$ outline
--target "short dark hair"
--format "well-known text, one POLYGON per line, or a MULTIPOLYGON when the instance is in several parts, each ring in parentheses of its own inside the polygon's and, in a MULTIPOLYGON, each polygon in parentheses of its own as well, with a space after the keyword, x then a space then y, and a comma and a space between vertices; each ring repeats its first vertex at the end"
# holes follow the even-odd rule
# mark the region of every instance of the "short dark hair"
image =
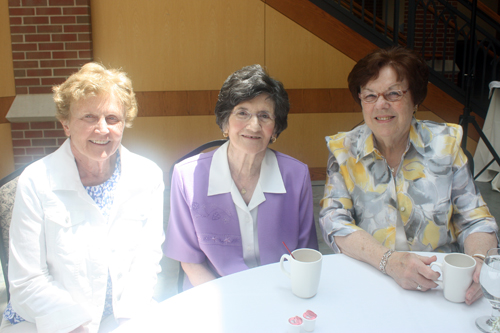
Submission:
POLYGON ((355 101, 361 105, 359 97, 360 88, 366 85, 370 81, 378 78, 380 70, 386 66, 391 66, 395 71, 399 80, 407 80, 409 84, 409 90, 411 91, 412 101, 414 105, 420 105, 424 100, 427 94, 427 88, 429 73, 428 67, 424 60, 420 55, 413 51, 399 46, 382 49, 378 49, 372 52, 359 61, 353 68, 348 77, 348 83, 349 89, 355 101))
POLYGON ((264 69, 259 65, 253 65, 244 67, 230 75, 224 83, 219 93, 217 102, 215 108, 216 122, 223 131, 227 123, 230 115, 235 106, 241 103, 252 99, 264 93, 268 94, 270 99, 274 102, 275 126, 275 132, 277 137, 287 126, 287 117, 290 107, 288 95, 282 83, 270 77, 264 69))

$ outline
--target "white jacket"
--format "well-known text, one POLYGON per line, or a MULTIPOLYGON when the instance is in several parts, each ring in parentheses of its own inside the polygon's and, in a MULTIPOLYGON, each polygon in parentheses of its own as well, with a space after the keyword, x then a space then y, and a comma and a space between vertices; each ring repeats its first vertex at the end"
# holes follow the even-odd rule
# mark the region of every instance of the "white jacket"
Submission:
POLYGON ((57 151, 26 168, 19 180, 10 231, 10 249, 9 276, 12 308, 23 318, 36 324, 38 332, 68 332, 83 324, 88 324, 90 332, 97 332, 103 311, 109 269, 113 287, 113 309, 116 318, 130 318, 150 304, 160 268, 161 246, 164 239, 163 226, 163 194, 164 188, 162 171, 156 164, 121 147, 121 177, 117 185, 113 204, 107 225, 98 207, 87 193, 81 182, 69 141, 67 140, 57 151))

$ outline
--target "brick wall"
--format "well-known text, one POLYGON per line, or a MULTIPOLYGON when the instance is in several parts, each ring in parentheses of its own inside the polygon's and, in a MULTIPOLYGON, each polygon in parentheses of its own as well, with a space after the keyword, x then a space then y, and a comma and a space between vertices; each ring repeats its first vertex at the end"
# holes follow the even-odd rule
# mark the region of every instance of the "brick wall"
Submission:
POLYGON ((13 123, 11 125, 13 145, 15 167, 16 169, 21 166, 34 160, 36 160, 49 154, 56 150, 66 139, 62 126, 59 122, 53 121, 49 121, 47 122, 13 123))
MULTIPOLYGON (((90 12, 90 0, 8 0, 10 21, 13 61, 16 92, 17 98, 25 94, 52 94, 52 86, 63 82, 84 64, 92 60, 92 42, 90 12)), ((60 124, 55 121, 11 123, 14 152, 15 167, 18 168, 24 164, 40 158, 56 150, 66 138, 60 124)))

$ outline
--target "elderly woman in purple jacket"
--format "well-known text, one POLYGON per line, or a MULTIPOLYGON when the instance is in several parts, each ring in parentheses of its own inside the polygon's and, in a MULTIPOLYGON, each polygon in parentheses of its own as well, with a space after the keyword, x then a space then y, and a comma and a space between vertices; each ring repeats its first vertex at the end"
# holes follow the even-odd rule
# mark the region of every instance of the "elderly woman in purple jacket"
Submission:
POLYGON ((165 255, 179 261, 191 284, 195 286, 219 277, 262 265, 278 262, 285 249, 282 244, 283 240, 291 250, 298 248, 318 248, 313 212, 312 193, 308 166, 293 158, 270 149, 268 145, 275 142, 279 135, 287 126, 287 115, 289 111, 288 96, 282 84, 268 75, 259 64, 241 69, 230 75, 221 88, 215 109, 216 121, 228 141, 217 150, 187 159, 175 166, 172 179, 170 216, 164 248, 165 255))

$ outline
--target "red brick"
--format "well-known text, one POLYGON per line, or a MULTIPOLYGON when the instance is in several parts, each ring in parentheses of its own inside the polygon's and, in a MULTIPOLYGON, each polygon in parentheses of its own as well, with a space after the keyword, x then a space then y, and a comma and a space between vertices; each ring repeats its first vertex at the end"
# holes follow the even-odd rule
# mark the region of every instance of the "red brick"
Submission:
POLYGON ((50 41, 50 34, 35 34, 33 35, 25 35, 25 38, 26 42, 39 42, 50 41))
POLYGON ((78 34, 78 41, 90 41, 92 40, 91 35, 90 33, 86 34, 87 33, 80 33, 82 34, 78 34))
POLYGON ((22 6, 28 7, 39 6, 47 6, 47 0, 22 0, 22 6))
POLYGON ((43 133, 40 129, 39 131, 25 131, 25 137, 28 138, 39 138, 43 137, 43 133))
POLYGON ((11 34, 21 34, 36 33, 36 27, 34 26, 11 26, 11 34))
POLYGON ((33 87, 29 87, 29 94, 48 94, 53 93, 52 88, 51 86, 47 87, 39 87, 35 86, 33 87))
POLYGON ((62 43, 39 43, 39 50, 63 50, 64 48, 64 44, 62 43))
POLYGON ((45 147, 45 154, 47 154, 47 155, 52 153, 58 149, 60 147, 45 147))
POLYGON ((48 24, 49 22, 49 18, 46 16, 35 16, 31 17, 25 17, 23 18, 23 22, 25 25, 29 25, 48 24))
POLYGON ((18 86, 31 86, 40 85, 40 80, 37 78, 24 78, 19 79, 15 79, 15 85, 18 86))
POLYGON ((59 33, 63 32, 63 27, 60 25, 49 25, 45 26, 41 25, 43 26, 37 26, 37 32, 40 33, 59 33))
POLYGON ((35 9, 33 8, 9 8, 9 12, 10 16, 22 16, 35 15, 35 9))
POLYGON ((29 123, 25 122, 23 123, 11 123, 11 130, 25 130, 30 128, 29 123))
POLYGON ((14 76, 15 78, 26 77, 26 70, 14 70, 14 76))
POLYGON ((62 83, 66 80, 66 77, 60 77, 58 78, 42 78, 42 85, 46 86, 49 85, 58 85, 62 83))
POLYGON ((38 147, 55 146, 56 146, 56 139, 32 139, 32 146, 38 147))
POLYGON ((76 41, 77 39, 77 34, 52 34, 52 40, 53 42, 60 41, 76 41))
POLYGON ((24 52, 14 52, 12 53, 13 59, 14 60, 23 60, 25 59, 25 55, 24 52))
POLYGON ((21 25, 22 23, 22 17, 10 17, 10 25, 21 25))
POLYGON ((31 70, 27 70, 27 76, 30 77, 37 77, 48 76, 52 76, 52 70, 50 69, 29 69, 31 70))
POLYGON ((64 59, 73 58, 77 58, 78 56, 76 51, 64 51, 60 52, 53 52, 53 59, 64 59))
POLYGON ((64 8, 63 9, 63 15, 88 15, 90 14, 89 9, 89 7, 66 7, 64 8))
POLYGON ((54 129, 55 127, 55 121, 47 121, 45 122, 31 122, 30 125, 31 129, 54 129))
POLYGON ((8 6, 11 7, 21 6, 20 0, 9 0, 8 2, 8 6))
POLYGON ((44 155, 45 153, 43 148, 22 148, 26 150, 26 154, 31 155, 44 155))
POLYGON ((64 137, 66 136, 64 130, 45 130, 43 134, 45 138, 59 138, 64 137))
POLYGON ((67 138, 58 138, 57 140, 58 146, 62 145, 67 138))
POLYGON ((56 123, 56 128, 59 129, 63 129, 63 128, 62 124, 58 121, 56 123))
POLYGON ((25 155, 26 153, 26 148, 13 148, 13 152, 14 156, 16 156, 25 155))
POLYGON ((17 44, 12 44, 12 51, 36 51, 37 49, 37 45, 34 43, 27 43, 19 44, 15 43, 17 44))
POLYGON ((54 76, 63 76, 67 77, 74 73, 78 71, 78 68, 63 68, 59 69, 54 69, 54 76))
POLYGON ((13 139, 20 139, 24 138, 24 131, 11 131, 11 135, 13 139))
POLYGON ((51 52, 27 52, 26 54, 26 58, 29 59, 50 59, 51 57, 51 52))
POLYGON ((31 146, 31 140, 27 139, 17 140, 18 139, 13 139, 12 141, 13 147, 22 147, 31 146))
POLYGON ((20 43, 24 42, 24 35, 11 35, 11 43, 20 43))
POLYGON ((28 88, 26 87, 16 87, 16 95, 19 95, 28 94, 28 88))
POLYGON ((23 163, 25 164, 31 162, 33 160, 32 157, 33 156, 14 156, 14 162, 17 163, 23 163))
POLYGON ((76 0, 76 6, 90 6, 90 0, 76 0))
POLYGON ((51 17, 51 24, 72 24, 76 23, 76 17, 74 16, 53 16, 55 17, 51 17))
POLYGON ((49 5, 52 6, 74 6, 75 2, 74 0, 49 0, 49 5))
POLYGON ((86 59, 92 59, 92 51, 79 51, 79 58, 86 59))
POLYGON ((65 67, 65 63, 64 60, 44 60, 40 61, 40 67, 45 68, 50 67, 48 68, 61 67, 65 67))
POLYGON ((79 59, 77 60, 66 60, 66 67, 76 67, 80 68, 81 67, 85 64, 91 61, 84 59, 79 59))
POLYGON ((39 15, 61 15, 63 9, 55 7, 50 7, 48 8, 36 8, 36 14, 39 15))
POLYGON ((76 19, 76 23, 81 24, 89 24, 91 23, 90 18, 90 16, 86 15, 88 16, 77 16, 76 19))
POLYGON ((66 43, 65 46, 66 50, 87 50, 91 49, 91 45, 93 45, 89 42, 81 42, 79 43, 66 43))
POLYGON ((13 61, 13 67, 16 68, 38 68, 38 62, 36 61, 13 61))
POLYGON ((90 25, 65 25, 64 28, 64 32, 90 32, 90 25))

